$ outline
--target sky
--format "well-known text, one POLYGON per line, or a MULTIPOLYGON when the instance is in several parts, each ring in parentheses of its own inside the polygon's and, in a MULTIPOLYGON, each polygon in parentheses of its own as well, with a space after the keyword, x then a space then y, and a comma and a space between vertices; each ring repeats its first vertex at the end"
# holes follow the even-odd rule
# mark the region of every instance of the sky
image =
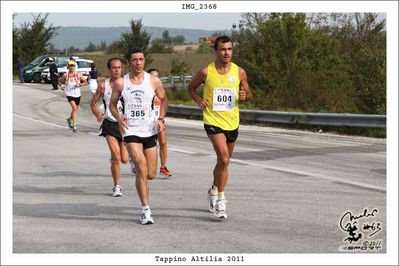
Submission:
MULTIPOLYGON (((218 30, 231 29, 233 23, 238 24, 239 22, 241 13, 220 13, 216 14, 212 13, 196 13, 192 14, 188 13, 60 13, 50 12, 47 21, 54 26, 79 26, 100 27, 123 26, 129 26, 129 20, 142 18, 143 24, 146 26, 153 26, 175 28, 177 28, 211 30, 218 30)), ((16 28, 25 22, 31 22, 33 19, 33 15, 37 16, 40 13, 16 13, 17 15, 14 20, 16 28)))

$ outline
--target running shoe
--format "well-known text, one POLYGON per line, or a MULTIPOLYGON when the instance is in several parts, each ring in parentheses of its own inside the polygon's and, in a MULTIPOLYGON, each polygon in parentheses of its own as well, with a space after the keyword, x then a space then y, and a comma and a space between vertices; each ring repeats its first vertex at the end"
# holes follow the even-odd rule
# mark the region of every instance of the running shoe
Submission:
POLYGON ((154 221, 152 217, 151 216, 151 212, 150 208, 145 208, 147 209, 142 210, 140 216, 140 222, 142 225, 149 224, 154 224, 154 221))
POLYGON ((115 187, 114 185, 113 192, 112 196, 115 197, 119 197, 123 195, 121 191, 122 191, 122 188, 118 185, 116 185, 115 187))
POLYGON ((74 133, 77 133, 77 128, 78 127, 74 126, 73 125, 72 130, 74 133))
POLYGON ((72 124, 72 120, 69 118, 67 118, 67 123, 70 129, 74 128, 73 127, 72 124))
POLYGON ((211 195, 211 189, 209 189, 208 192, 207 197, 208 195, 209 205, 209 212, 214 213, 215 206, 217 198, 217 195, 211 195))
POLYGON ((172 176, 172 172, 168 170, 166 166, 165 167, 161 167, 160 169, 160 173, 161 175, 169 177, 172 176))
POLYGON ((216 202, 215 209, 214 213, 217 218, 225 219, 227 218, 226 207, 227 200, 225 199, 223 199, 219 200, 219 198, 216 202))

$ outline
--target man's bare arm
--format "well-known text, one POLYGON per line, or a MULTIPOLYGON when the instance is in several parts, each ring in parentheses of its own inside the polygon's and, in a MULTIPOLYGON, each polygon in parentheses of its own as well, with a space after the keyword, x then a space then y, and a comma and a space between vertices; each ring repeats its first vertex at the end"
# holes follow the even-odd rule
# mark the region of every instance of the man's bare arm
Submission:
POLYGON ((104 115, 101 113, 99 111, 97 107, 97 103, 100 99, 104 93, 105 89, 104 84, 104 82, 100 82, 98 86, 96 91, 91 100, 90 105, 92 112, 96 117, 98 122, 102 122, 103 118, 104 120, 104 115))
POLYGON ((202 99, 199 95, 197 91, 197 90, 201 85, 201 84, 205 82, 207 74, 207 67, 205 67, 198 71, 194 78, 188 86, 188 91, 193 100, 194 100, 201 109, 205 109, 206 107, 210 107, 210 102, 206 99, 202 99))
POLYGON ((239 91, 239 97, 240 101, 245 101, 250 99, 251 97, 252 99, 252 92, 249 86, 247 78, 247 75, 244 69, 240 68, 239 69, 240 86, 239 91))
POLYGON ((110 105, 109 107, 112 114, 117 121, 120 129, 121 133, 125 132, 127 128, 127 119, 121 115, 119 113, 117 107, 118 101, 121 95, 123 88, 124 83, 123 82, 123 78, 119 78, 113 82, 111 86, 112 90, 111 98, 110 101, 110 105))

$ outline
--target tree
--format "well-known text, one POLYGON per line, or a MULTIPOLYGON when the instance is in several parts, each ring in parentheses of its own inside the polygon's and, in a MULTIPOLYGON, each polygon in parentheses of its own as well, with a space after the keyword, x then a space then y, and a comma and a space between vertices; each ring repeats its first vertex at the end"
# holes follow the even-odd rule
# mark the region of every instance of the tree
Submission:
POLYGON ((176 35, 176 36, 172 38, 172 40, 173 44, 178 45, 183 45, 185 42, 185 37, 181 35, 176 35))
POLYGON ((156 39, 155 39, 150 43, 152 44, 150 49, 149 52, 152 53, 173 53, 173 47, 166 47, 166 46, 162 44, 162 40, 158 38, 156 39))
POLYGON ((236 44, 235 59, 239 65, 246 69, 250 83, 256 95, 253 99, 254 105, 264 109, 287 110, 296 110, 308 112, 358 112, 358 107, 353 100, 356 93, 346 60, 340 55, 339 42, 326 32, 326 26, 310 27, 309 20, 304 13, 248 13, 243 15, 238 28, 233 30, 233 38, 236 44))
POLYGON ((142 23, 142 19, 136 20, 131 19, 129 22, 131 28, 131 32, 126 32, 122 33, 120 38, 117 44, 119 51, 124 54, 125 59, 128 59, 130 55, 127 53, 133 48, 138 48, 143 49, 146 60, 146 64, 150 64, 153 60, 148 54, 149 50, 149 46, 151 35, 146 32, 147 31, 142 29, 143 25, 142 23))
POLYGON ((13 29, 13 46, 14 52, 17 52, 19 57, 23 58, 24 62, 30 62, 35 58, 40 55, 47 54, 50 47, 50 39, 56 34, 56 30, 60 27, 55 27, 51 24, 48 26, 46 26, 49 13, 44 14, 46 15, 38 14, 37 16, 33 15, 33 23, 23 23, 19 29, 13 29))
POLYGON ((84 50, 86 51, 84 52, 93 52, 97 50, 97 48, 95 44, 90 41, 88 45, 84 50))
POLYGON ((169 34, 169 32, 170 31, 166 30, 162 33, 162 44, 167 45, 171 45, 172 43, 172 39, 169 34))
POLYGON ((171 64, 171 69, 170 74, 173 75, 184 75, 191 74, 192 70, 191 71, 191 66, 185 62, 180 60, 176 58, 173 58, 170 60, 171 64))
POLYGON ((101 41, 101 42, 100 44, 96 46, 96 50, 99 51, 106 51, 107 49, 107 45, 105 41, 101 41))
POLYGON ((355 99, 357 107, 361 113, 372 114, 386 114, 386 34, 384 30, 385 26, 385 19, 379 19, 377 14, 373 13, 356 13, 349 16, 334 16, 333 21, 335 26, 331 28, 331 35, 337 40, 342 56, 346 61, 348 65, 348 73, 352 78, 356 93, 355 99))
POLYGON ((210 36, 217 37, 225 35, 222 31, 216 31, 210 36))
MULTIPOLYGON (((21 57, 22 59, 22 53, 20 43, 20 38, 19 29, 17 29, 14 25, 14 19, 16 15, 17 14, 13 14, 12 18, 13 20, 13 62, 15 62, 16 63, 18 58, 21 57)), ((25 58, 24 60, 26 60, 25 58)), ((15 68, 14 70, 16 70, 15 68)))
POLYGON ((201 43, 198 48, 198 53, 201 54, 209 54, 213 52, 213 49, 209 44, 205 43, 201 43))

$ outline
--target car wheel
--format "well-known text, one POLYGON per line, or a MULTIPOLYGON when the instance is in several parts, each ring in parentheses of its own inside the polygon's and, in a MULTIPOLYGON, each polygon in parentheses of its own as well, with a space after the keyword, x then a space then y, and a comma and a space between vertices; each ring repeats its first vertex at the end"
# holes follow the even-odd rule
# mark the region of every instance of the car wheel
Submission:
POLYGON ((40 83, 41 81, 41 77, 40 73, 37 73, 33 75, 33 82, 36 83, 40 83))

